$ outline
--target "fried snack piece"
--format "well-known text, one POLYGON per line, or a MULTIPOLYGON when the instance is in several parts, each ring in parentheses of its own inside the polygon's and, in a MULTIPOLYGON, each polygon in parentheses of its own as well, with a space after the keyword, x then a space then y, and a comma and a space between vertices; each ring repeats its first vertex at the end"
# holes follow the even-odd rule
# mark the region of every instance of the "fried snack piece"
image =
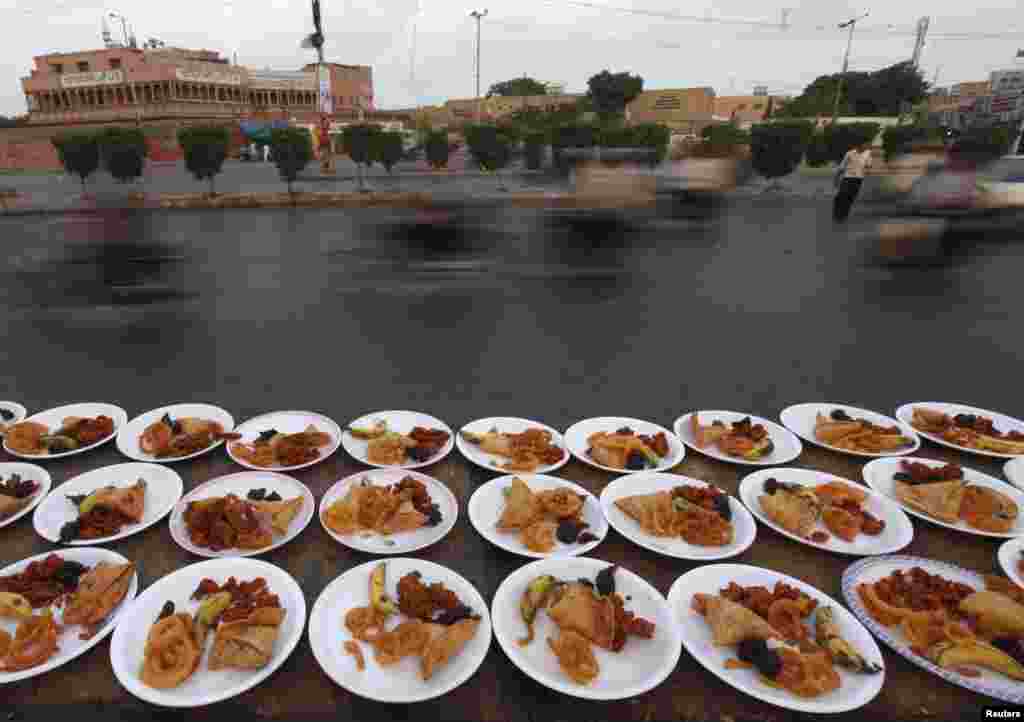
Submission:
POLYGON ((538 519, 543 512, 541 501, 532 491, 524 481, 517 477, 512 480, 511 485, 505 499, 505 507, 497 523, 497 528, 502 531, 511 531, 524 529, 538 519))
POLYGON ((372 643, 374 650, 374 657, 378 664, 385 666, 390 666, 399 662, 407 656, 420 655, 431 640, 431 633, 427 624, 417 619, 404 621, 392 630, 383 632, 376 637, 372 643))
POLYGON ((864 674, 874 674, 881 671, 881 666, 875 663, 869 663, 857 649, 843 637, 832 608, 828 606, 822 606, 817 611, 815 622, 815 641, 827 651, 834 663, 856 672, 864 674))
POLYGON ((540 520, 533 523, 522 531, 521 538, 524 545, 531 551, 544 554, 551 552, 555 547, 555 542, 557 527, 556 522, 545 520, 540 520))
POLYGON ((346 640, 343 646, 344 651, 354 657, 357 669, 357 670, 361 671, 365 670, 365 659, 363 655, 362 650, 357 642, 350 640, 346 640))
POLYGON ((283 607, 259 607, 252 611, 247 618, 220 624, 217 629, 209 661, 210 670, 226 668, 257 669, 267 665, 273 656, 274 646, 286 613, 283 607))
POLYGON ((7 592, 0 592, 0 618, 6 618, 20 620, 29 618, 32 614, 32 606, 28 599, 19 594, 7 592))
POLYGON ((611 650, 615 641, 617 628, 615 603, 608 597, 598 599, 588 586, 575 582, 562 588, 556 601, 548 610, 548 615, 561 630, 574 630, 601 648, 611 650))
POLYGON ((11 672, 23 671, 43 664, 53 656, 58 650, 57 640, 59 631, 50 610, 46 610, 43 614, 30 617, 20 622, 4 656, 0 660, 0 671, 11 672))
POLYGON ((132 562, 116 565, 101 562, 80 578, 78 588, 71 597, 64 611, 63 620, 64 625, 73 625, 94 626, 104 621, 127 594, 135 568, 132 562))
POLYGON ((778 489, 772 494, 763 494, 758 498, 762 508, 767 516, 774 522, 788 531, 802 538, 807 538, 813 530, 821 513, 821 506, 811 490, 806 494, 792 492, 786 489, 778 489))
POLYGON ((764 619, 745 607, 720 596, 704 594, 694 594, 691 604, 693 609, 704 617, 711 629, 713 643, 717 646, 732 646, 746 639, 782 639, 782 635, 764 619))
POLYGON ((587 685, 597 677, 600 671, 599 665, 594 655, 590 642, 585 638, 573 630, 561 630, 557 639, 547 638, 547 643, 558 659, 561 668, 569 678, 578 684, 587 685))
POLYGON ((585 497, 572 491, 567 488, 563 487, 555 489, 541 491, 537 495, 544 513, 555 517, 560 520, 576 517, 583 508, 585 497))
POLYGON ((7 631, 0 629, 0 665, 2 665, 2 660, 5 658, 9 651, 13 642, 13 637, 7 631))
POLYGON ((826 650, 819 650, 812 652, 803 652, 784 647, 776 650, 782 660, 782 668, 773 683, 800 697, 809 698, 818 697, 840 688, 841 681, 826 650))
POLYGON ((0 521, 14 515, 30 504, 35 494, 22 498, 16 498, 12 496, 0 495, 0 521))
POLYGON ((371 463, 389 466, 401 465, 405 463, 407 450, 415 446, 415 442, 407 437, 396 433, 389 433, 370 440, 367 445, 367 458, 371 463))
POLYGON ((973 527, 983 531, 1005 534, 1011 531, 1016 523, 1019 513, 1018 505, 1008 496, 991 488, 972 485, 966 488, 959 509, 959 517, 973 527))
POLYGON ((823 503, 836 505, 840 505, 846 502, 851 501, 857 504, 863 504, 868 498, 868 494, 864 491, 851 485, 835 481, 831 481, 814 487, 814 491, 816 495, 823 503))
POLYGON ((734 530, 732 524, 718 513, 706 509, 668 491, 662 491, 653 493, 620 498, 615 501, 616 507, 639 524, 644 531, 654 536, 667 537, 680 537, 689 543, 704 546, 722 546, 732 542, 734 530))
POLYGON ((189 613, 178 613, 157 621, 150 629, 145 644, 143 661, 140 677, 143 683, 156 689, 170 689, 178 686, 187 680, 198 668, 202 654, 199 642, 196 637, 194 620, 189 613))
POLYGON ((46 447, 41 439, 49 433, 48 427, 36 422, 24 421, 13 425, 8 428, 5 437, 6 444, 12 451, 23 454, 31 455, 43 453, 46 447))
POLYGON ((859 514, 854 514, 838 506, 828 505, 822 511, 821 520, 831 533, 847 542, 853 542, 861 531, 863 524, 863 517, 859 514))
POLYGON ((345 628, 358 640, 373 643, 385 630, 384 624, 387 616, 371 605, 349 609, 344 618, 345 628))
POLYGON ((894 491, 897 498, 909 507, 945 522, 955 524, 959 521, 961 504, 966 492, 967 486, 964 481, 951 481, 916 485, 912 486, 898 481, 894 483, 894 491))
POLYGON ((287 534, 290 525, 301 510, 304 504, 304 499, 300 496, 291 499, 279 501, 249 501, 256 510, 269 515, 273 531, 280 536, 287 534))
POLYGON ((974 593, 960 602, 959 609, 974 620, 977 628, 983 635, 992 638, 1004 636, 1019 638, 1024 637, 1024 606, 1004 595, 993 591, 985 590, 974 593))
POLYGON ((145 507, 145 495, 147 486, 146 481, 140 478, 134 485, 122 488, 113 486, 104 487, 90 494, 89 498, 94 499, 92 507, 104 507, 118 512, 131 522, 138 523, 143 519, 145 507))
POLYGON ((480 624, 480 619, 468 618, 446 627, 433 624, 427 624, 431 638, 424 648, 421 654, 421 675, 423 680, 427 681, 442 667, 458 654, 475 635, 480 624))

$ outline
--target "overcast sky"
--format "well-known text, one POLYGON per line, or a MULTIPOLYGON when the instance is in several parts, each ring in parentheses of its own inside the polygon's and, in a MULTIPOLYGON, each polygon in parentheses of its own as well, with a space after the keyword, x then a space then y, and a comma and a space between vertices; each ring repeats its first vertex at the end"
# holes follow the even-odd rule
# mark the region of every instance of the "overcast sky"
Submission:
MULTIPOLYGON (((915 0, 857 5, 841 0, 736 0, 682 4, 666 0, 482 0, 478 6, 454 0, 322 0, 327 58, 338 62, 373 65, 378 108, 396 108, 474 95, 475 22, 467 16, 472 9, 489 10, 482 24, 482 86, 525 74, 544 80, 565 83, 571 92, 585 89, 587 77, 605 68, 641 74, 647 88, 712 86, 719 95, 750 93, 756 83, 778 93, 796 93, 817 75, 839 70, 847 36, 835 23, 869 10, 854 38, 850 69, 870 70, 911 57, 914 42, 913 31, 919 16, 933 12, 921 68, 930 82, 938 69, 939 85, 987 78, 989 71, 1012 66, 1017 48, 1024 48, 1024 28, 1020 0, 982 0, 981 6, 915 0), (714 22, 683 22, 639 13, 647 12, 710 17, 714 22), (723 22, 741 20, 780 23, 787 8, 790 29, 723 22), (633 9, 632 15, 607 8, 633 9), (947 34, 968 34, 972 37, 941 37, 947 34)), ((155 36, 170 45, 237 52, 240 64, 290 70, 314 59, 313 52, 298 47, 303 36, 312 30, 309 3, 298 0, 111 0, 112 5, 96 4, 94 0, 12 0, 0 6, 5 39, 0 55, 0 113, 13 114, 26 110, 18 78, 27 75, 36 54, 101 47, 100 25, 103 14, 116 10, 129 18, 140 40, 155 36)), ((120 35, 120 25, 111 21, 111 30, 120 35)))

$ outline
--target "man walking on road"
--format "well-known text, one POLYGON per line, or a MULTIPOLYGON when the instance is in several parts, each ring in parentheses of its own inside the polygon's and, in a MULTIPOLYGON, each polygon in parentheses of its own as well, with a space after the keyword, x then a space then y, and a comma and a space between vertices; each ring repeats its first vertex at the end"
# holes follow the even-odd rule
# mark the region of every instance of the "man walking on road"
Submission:
POLYGON ((848 151, 837 171, 838 191, 834 200, 833 215, 835 221, 842 222, 848 218, 853 203, 858 195, 866 173, 872 163, 872 153, 870 145, 865 143, 848 151))

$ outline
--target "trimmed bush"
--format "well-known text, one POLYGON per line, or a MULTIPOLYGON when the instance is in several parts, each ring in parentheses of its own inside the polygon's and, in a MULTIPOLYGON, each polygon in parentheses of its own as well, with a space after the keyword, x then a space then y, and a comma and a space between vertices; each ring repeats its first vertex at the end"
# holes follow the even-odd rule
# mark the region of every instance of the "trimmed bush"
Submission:
POLYGON ((810 122, 792 121, 784 123, 770 123, 754 125, 751 131, 751 150, 753 167, 756 172, 768 179, 775 179, 791 174, 799 164, 806 148, 813 135, 814 125, 810 122))
POLYGON ((878 135, 881 128, 880 123, 868 122, 856 122, 854 123, 831 124, 825 127, 823 133, 828 153, 829 160, 839 163, 849 150, 864 144, 871 144, 878 135))
POLYGON ((452 148, 451 147, 448 140, 448 135, 446 130, 431 130, 427 134, 424 144, 424 149, 426 158, 431 167, 437 170, 447 167, 448 162, 452 148))
POLYGON ((805 159, 808 165, 812 167, 821 167, 827 164, 830 160, 830 156, 828 146, 824 132, 819 130, 814 133, 807 147, 805 154, 805 159))
POLYGON ((209 181, 211 195, 215 193, 215 177, 221 172, 224 161, 227 157, 230 138, 230 132, 226 127, 200 125, 180 129, 178 133, 178 141, 183 150, 186 168, 199 181, 209 181))
POLYGON ((910 152, 913 145, 925 140, 928 134, 927 129, 921 126, 913 125, 897 125, 886 127, 883 132, 883 151, 885 160, 888 161, 897 156, 910 152))
POLYGON ((52 142, 56 149, 61 162, 67 172, 80 178, 83 192, 85 191, 86 179, 98 169, 100 164, 100 156, 98 140, 96 135, 92 133, 70 133, 53 138, 52 142))
POLYGON ((361 190, 364 184, 363 175, 363 166, 370 167, 377 158, 383 133, 381 126, 374 124, 358 124, 344 127, 342 138, 343 151, 356 163, 359 186, 361 190))
POLYGON ((538 170, 542 168, 545 144, 545 135, 542 133, 531 133, 524 139, 524 154, 526 168, 532 170, 538 170))
POLYGON ((405 157, 404 139, 401 133, 393 132, 383 132, 376 139, 378 147, 374 155, 377 159, 385 168, 390 175, 394 166, 405 157))
POLYGON ((104 130, 98 135, 100 154, 103 166, 118 182, 128 182, 142 176, 147 149, 144 132, 139 128, 131 128, 111 127, 104 130))
POLYGON ((469 151, 474 160, 482 170, 494 172, 499 171, 507 166, 511 158, 511 141, 497 126, 485 124, 466 126, 465 135, 469 151))
POLYGON ((281 178, 286 182, 289 194, 293 194, 293 184, 297 177, 299 172, 305 168, 313 158, 312 139, 307 129, 289 127, 287 128, 274 128, 271 132, 271 150, 274 162, 278 169, 281 178))

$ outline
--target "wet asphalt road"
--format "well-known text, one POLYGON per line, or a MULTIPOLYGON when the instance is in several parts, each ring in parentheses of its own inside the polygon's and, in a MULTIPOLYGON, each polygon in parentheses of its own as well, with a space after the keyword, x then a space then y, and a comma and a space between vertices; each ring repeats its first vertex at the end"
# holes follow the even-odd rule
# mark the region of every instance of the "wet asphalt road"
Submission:
POLYGON ((322 410, 342 423, 371 410, 419 408, 456 425, 484 415, 526 416, 563 428, 587 416, 611 414, 648 418, 665 424, 694 408, 730 408, 772 417, 791 402, 825 399, 889 411, 906 400, 961 400, 1023 416, 1024 401, 1010 393, 1023 343, 1012 314, 1021 306, 1024 245, 982 243, 937 269, 887 268, 866 263, 866 245, 849 229, 833 229, 826 204, 764 201, 735 205, 716 223, 660 223, 643 231, 605 231, 573 236, 548 230, 534 211, 503 210, 477 220, 481 227, 465 229, 458 250, 445 250, 449 238, 423 239, 394 231, 395 211, 111 212, 107 215, 0 219, 7 252, 0 264, 0 307, 5 323, 3 397, 23 402, 31 411, 83 399, 115 401, 133 414, 177 400, 207 400, 227 407, 240 419, 278 407, 322 410))

